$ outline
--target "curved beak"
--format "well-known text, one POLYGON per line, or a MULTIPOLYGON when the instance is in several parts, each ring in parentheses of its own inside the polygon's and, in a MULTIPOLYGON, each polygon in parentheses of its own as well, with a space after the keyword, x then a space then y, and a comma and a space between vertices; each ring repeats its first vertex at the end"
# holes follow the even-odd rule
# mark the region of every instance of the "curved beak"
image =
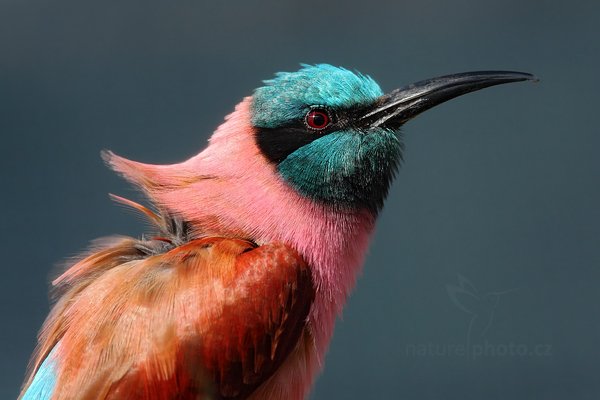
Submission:
POLYGON ((375 106, 366 112, 361 118, 361 122, 371 127, 382 127, 394 129, 399 127, 409 120, 421 113, 435 106, 464 94, 500 84, 523 81, 539 81, 534 75, 528 73, 505 71, 476 71, 443 76, 418 82, 395 90, 381 97, 375 106))

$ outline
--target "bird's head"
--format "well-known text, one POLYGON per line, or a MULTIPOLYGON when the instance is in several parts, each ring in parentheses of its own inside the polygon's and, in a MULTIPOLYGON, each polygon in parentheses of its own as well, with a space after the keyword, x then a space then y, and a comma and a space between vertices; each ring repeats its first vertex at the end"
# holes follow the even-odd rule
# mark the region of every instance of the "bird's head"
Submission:
POLYGON ((391 182, 402 156, 402 146, 399 135, 400 127, 407 121, 423 111, 462 94, 499 84, 532 79, 531 75, 522 73, 489 71, 451 75, 424 81, 384 94, 376 82, 368 76, 325 64, 305 65, 297 72, 278 74, 255 91, 251 106, 251 120, 257 145, 264 157, 275 166, 282 178, 299 193, 314 200, 341 209, 367 209, 375 213, 381 208, 391 182))
POLYGON ((298 225, 314 226, 319 221, 331 221, 330 216, 364 215, 370 225, 381 208, 402 155, 402 148, 399 132, 404 123, 425 110, 463 94, 498 84, 534 79, 533 75, 516 72, 486 71, 444 76, 419 82, 384 94, 375 81, 367 76, 341 68, 321 64, 303 66, 299 71, 278 74, 242 101, 211 137, 209 147, 183 163, 168 165, 152 165, 131 161, 107 152, 104 157, 112 167, 141 188, 162 208, 181 215, 204 230, 257 236, 280 240, 288 233, 269 236, 276 228, 283 232, 298 231, 298 225))

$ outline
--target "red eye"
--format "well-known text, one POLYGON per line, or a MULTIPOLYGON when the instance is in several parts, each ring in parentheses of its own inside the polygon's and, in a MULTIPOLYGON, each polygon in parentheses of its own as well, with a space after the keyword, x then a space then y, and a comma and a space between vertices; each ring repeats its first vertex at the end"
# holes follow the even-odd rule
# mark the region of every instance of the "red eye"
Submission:
POLYGON ((314 109, 309 111, 305 118, 307 125, 311 128, 320 130, 326 128, 330 123, 330 118, 326 110, 319 109, 314 109))

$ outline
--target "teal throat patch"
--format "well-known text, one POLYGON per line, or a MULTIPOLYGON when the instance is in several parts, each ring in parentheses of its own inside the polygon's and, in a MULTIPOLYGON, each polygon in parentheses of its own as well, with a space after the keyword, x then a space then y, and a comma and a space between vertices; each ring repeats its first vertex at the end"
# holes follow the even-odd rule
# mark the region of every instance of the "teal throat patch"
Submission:
POLYGON ((374 212, 380 211, 401 158, 401 143, 396 133, 385 129, 381 129, 375 132, 339 131, 326 135, 298 149, 283 160, 278 166, 281 176, 300 193, 315 200, 346 209, 366 208, 374 212))

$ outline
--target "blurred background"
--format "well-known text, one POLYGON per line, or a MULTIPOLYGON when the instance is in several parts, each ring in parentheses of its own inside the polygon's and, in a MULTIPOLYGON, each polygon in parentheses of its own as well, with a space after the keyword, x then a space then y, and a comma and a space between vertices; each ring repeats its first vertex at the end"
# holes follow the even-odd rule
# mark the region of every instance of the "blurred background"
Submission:
POLYGON ((505 85, 468 95, 431 110, 405 126, 405 160, 380 220, 362 277, 336 329, 325 367, 314 389, 311 399, 597 399, 600 394, 600 317, 600 172, 598 119, 600 55, 599 2, 483 0, 359 1, 331 2, 236 1, 220 2, 172 1, 0 0, 0 100, 2 245, 0 399, 16 398, 39 328, 49 310, 48 283, 56 264, 84 249, 91 239, 116 233, 139 236, 145 228, 137 217, 110 202, 108 192, 140 200, 139 195, 103 165, 98 152, 107 148, 134 160, 156 163, 178 162, 202 150, 209 136, 235 104, 277 71, 297 70, 299 63, 327 62, 370 74, 386 91, 411 82, 443 74, 482 69, 508 69, 535 73, 542 82, 505 85))

